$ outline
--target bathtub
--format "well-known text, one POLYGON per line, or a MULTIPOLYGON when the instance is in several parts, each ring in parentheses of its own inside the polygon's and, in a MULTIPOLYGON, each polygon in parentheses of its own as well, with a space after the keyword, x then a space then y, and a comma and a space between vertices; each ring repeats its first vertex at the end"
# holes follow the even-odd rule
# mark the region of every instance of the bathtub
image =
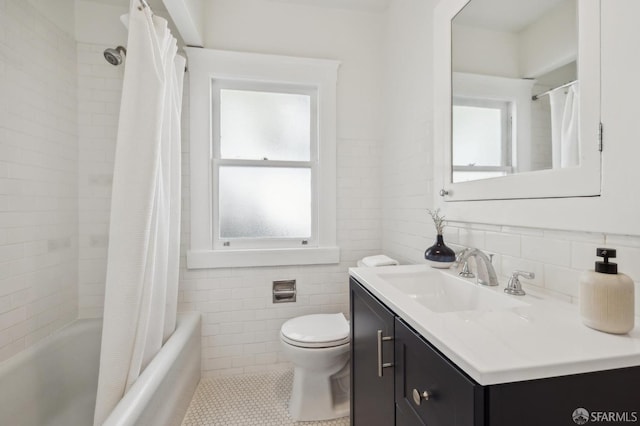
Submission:
MULTIPOLYGON (((0 425, 41 426, 92 426, 98 377, 101 320, 78 320, 48 338, 8 360, 0 364, 0 425)), ((185 413, 200 378, 200 315, 196 313, 179 314, 176 330, 103 424, 111 426, 140 425, 179 425, 185 413)))

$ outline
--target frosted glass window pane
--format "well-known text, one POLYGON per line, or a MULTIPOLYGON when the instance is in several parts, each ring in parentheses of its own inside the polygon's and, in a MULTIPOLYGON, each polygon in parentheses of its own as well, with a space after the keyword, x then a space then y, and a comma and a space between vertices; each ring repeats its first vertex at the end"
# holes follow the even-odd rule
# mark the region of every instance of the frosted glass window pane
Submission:
POLYGON ((229 159, 260 159, 296 161, 310 161, 311 133, 311 99, 310 95, 223 89, 220 92, 220 141, 221 157, 229 159))
POLYGON ((502 130, 503 126, 501 109, 470 106, 453 106, 453 164, 464 166, 473 164, 477 166, 502 166, 502 130))
POLYGON ((281 168, 224 166, 219 168, 220 191, 219 195, 220 239, 246 238, 309 238, 311 234, 311 170, 306 168, 281 168))

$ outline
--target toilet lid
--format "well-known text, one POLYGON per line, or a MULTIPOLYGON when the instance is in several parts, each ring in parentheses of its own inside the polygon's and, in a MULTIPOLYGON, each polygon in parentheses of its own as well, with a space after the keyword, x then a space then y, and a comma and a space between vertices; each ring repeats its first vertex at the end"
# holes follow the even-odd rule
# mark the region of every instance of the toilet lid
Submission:
POLYGON ((336 314, 317 314, 298 317, 287 321, 282 325, 281 332, 283 339, 289 343, 297 346, 308 347, 330 347, 348 343, 350 339, 350 331, 348 322, 342 313, 336 314))

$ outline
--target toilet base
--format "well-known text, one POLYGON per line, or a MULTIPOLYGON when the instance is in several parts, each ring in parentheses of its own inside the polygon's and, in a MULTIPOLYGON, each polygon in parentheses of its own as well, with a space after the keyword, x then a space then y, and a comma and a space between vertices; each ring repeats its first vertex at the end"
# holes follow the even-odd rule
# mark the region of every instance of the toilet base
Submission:
POLYGON ((294 371, 294 376, 291 396, 289 402, 289 413, 291 418, 296 421, 312 421, 329 420, 348 416, 350 411, 349 390, 349 365, 348 361, 341 370, 329 377, 309 370, 296 367, 294 371))

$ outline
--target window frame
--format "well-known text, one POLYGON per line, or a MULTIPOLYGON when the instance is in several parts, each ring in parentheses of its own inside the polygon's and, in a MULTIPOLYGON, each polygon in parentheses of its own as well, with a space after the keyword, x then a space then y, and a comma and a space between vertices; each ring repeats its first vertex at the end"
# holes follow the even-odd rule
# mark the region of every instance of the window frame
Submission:
MULTIPOLYGON (((336 92, 338 61, 194 48, 186 48, 189 64, 190 132, 189 161, 190 170, 189 177, 190 244, 187 253, 187 269, 231 267, 274 266, 339 263, 340 251, 336 244, 336 92), (305 245, 298 239, 298 246, 280 240, 268 246, 266 238, 262 245, 233 244, 227 247, 215 238, 213 221, 217 216, 215 192, 218 167, 222 164, 249 164, 242 160, 228 159, 220 161, 219 144, 214 141, 213 108, 213 84, 242 86, 250 90, 263 90, 268 87, 297 91, 314 91, 317 98, 317 116, 315 150, 312 142, 310 163, 312 167, 312 190, 316 192, 316 200, 312 205, 312 236, 305 245)), ((264 167, 297 163, 287 161, 263 160, 255 163, 264 167)))
MULTIPOLYGON (((514 103, 508 100, 502 100, 456 96, 452 100, 452 110, 457 106, 464 106, 481 108, 499 110, 501 114, 501 164, 493 166, 487 165, 478 166, 472 165, 452 164, 451 168, 452 174, 451 178, 453 183, 464 182, 455 180, 455 172, 499 172, 507 175, 512 174, 514 170, 513 147, 513 110, 515 107, 514 103)), ((472 179, 475 180, 481 180, 491 177, 472 179)), ((452 138, 454 131, 452 127, 452 138)))
POLYGON ((297 248, 303 245, 310 247, 317 247, 318 235, 318 187, 317 183, 318 161, 318 136, 317 89, 313 87, 286 85, 261 82, 216 79, 212 81, 211 87, 212 105, 212 157, 212 190, 219 188, 219 174, 220 168, 225 166, 279 168, 302 168, 310 170, 311 178, 310 184, 311 198, 311 231, 309 236, 304 238, 253 238, 231 239, 220 238, 219 218, 220 214, 219 197, 213 196, 212 227, 213 250, 289 248, 297 248), (274 93, 298 94, 310 96, 310 155, 308 161, 292 160, 244 159, 228 159, 222 158, 221 149, 221 116, 220 90, 239 90, 274 93))

